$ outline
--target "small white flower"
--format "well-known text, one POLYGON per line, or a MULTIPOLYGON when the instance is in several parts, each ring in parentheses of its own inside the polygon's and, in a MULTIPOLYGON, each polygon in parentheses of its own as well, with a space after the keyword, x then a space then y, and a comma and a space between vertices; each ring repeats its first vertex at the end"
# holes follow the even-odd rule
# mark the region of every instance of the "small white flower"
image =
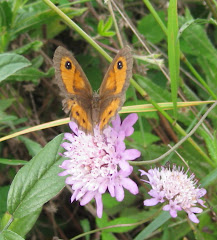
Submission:
POLYGON ((163 207, 163 211, 169 211, 172 218, 177 217, 177 211, 183 210, 187 213, 189 218, 192 222, 199 223, 198 219, 194 213, 200 213, 203 211, 201 208, 195 207, 197 203, 201 205, 206 208, 202 199, 199 199, 206 194, 206 190, 202 188, 196 187, 197 182, 194 178, 194 173, 188 176, 184 169, 179 167, 178 166, 178 170, 174 164, 173 169, 161 167, 161 169, 157 168, 151 169, 147 172, 140 169, 141 175, 145 175, 148 177, 148 181, 144 180, 142 181, 149 183, 153 189, 149 191, 149 195, 153 198, 143 201, 145 206, 153 206, 159 203, 168 202, 168 204, 163 207))

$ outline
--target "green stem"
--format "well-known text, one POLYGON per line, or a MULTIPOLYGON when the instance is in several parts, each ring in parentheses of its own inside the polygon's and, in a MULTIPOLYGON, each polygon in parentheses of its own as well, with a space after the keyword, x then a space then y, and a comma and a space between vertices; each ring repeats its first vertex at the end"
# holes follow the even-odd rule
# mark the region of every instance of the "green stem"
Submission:
POLYGON ((87 232, 80 234, 75 237, 74 237, 69 240, 73 240, 80 239, 82 237, 98 232, 108 229, 114 228, 127 227, 135 226, 143 224, 147 222, 149 222, 155 218, 161 213, 162 209, 161 207, 158 211, 157 211, 151 216, 145 219, 135 223, 129 224, 120 224, 104 227, 100 228, 87 232))
POLYGON ((112 59, 97 43, 85 32, 72 20, 66 15, 57 7, 49 0, 43 0, 49 7, 55 11, 68 26, 72 28, 76 31, 91 45, 99 52, 110 62, 112 61, 112 59))
MULTIPOLYGON (((197 79, 211 95, 215 100, 217 100, 217 96, 214 93, 206 83, 196 70, 190 63, 182 52, 180 52, 180 57, 184 62, 193 74, 197 79)), ((152 6, 149 0, 143 0, 143 1, 158 23, 165 35, 168 36, 168 32, 166 27, 155 10, 152 6)))

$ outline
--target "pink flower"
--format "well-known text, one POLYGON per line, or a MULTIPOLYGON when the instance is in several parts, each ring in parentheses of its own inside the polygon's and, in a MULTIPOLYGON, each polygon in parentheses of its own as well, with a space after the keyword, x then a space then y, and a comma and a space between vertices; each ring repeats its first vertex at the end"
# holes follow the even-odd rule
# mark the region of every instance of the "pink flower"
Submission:
POLYGON ((161 167, 161 169, 157 168, 151 169, 147 172, 140 169, 141 175, 145 175, 148 177, 148 181, 144 180, 142 181, 149 183, 153 189, 149 191, 149 195, 153 198, 143 201, 145 206, 153 206, 159 203, 167 202, 168 204, 163 207, 163 211, 169 211, 172 218, 177 217, 177 211, 183 210, 187 213, 189 218, 192 222, 199 223, 199 221, 195 214, 196 213, 200 213, 203 211, 201 208, 195 207, 197 203, 201 205, 201 206, 206 207, 202 199, 199 198, 203 197, 206 193, 206 189, 196 187, 197 181, 194 180, 194 173, 188 176, 186 172, 178 166, 178 170, 174 164, 173 169, 161 167))
POLYGON ((112 123, 113 127, 108 126, 101 134, 97 126, 94 130, 94 135, 87 135, 82 131, 78 130, 77 126, 74 122, 70 122, 69 125, 73 133, 66 133, 64 136, 67 141, 62 144, 66 151, 63 154, 67 159, 59 166, 65 170, 58 175, 63 176, 69 175, 66 179, 66 184, 71 185, 73 192, 71 199, 71 203, 75 200, 80 200, 80 204, 84 205, 91 201, 94 197, 96 201, 97 211, 97 216, 101 218, 103 210, 102 195, 108 190, 111 196, 116 198, 119 202, 124 199, 124 188, 128 190, 133 194, 138 194, 138 188, 135 182, 130 179, 129 176, 132 172, 133 168, 128 162, 128 160, 133 160, 139 157, 141 153, 135 149, 126 149, 124 138, 132 134, 134 130, 132 126, 136 122, 138 118, 136 114, 129 114, 121 124, 119 114, 112 123))

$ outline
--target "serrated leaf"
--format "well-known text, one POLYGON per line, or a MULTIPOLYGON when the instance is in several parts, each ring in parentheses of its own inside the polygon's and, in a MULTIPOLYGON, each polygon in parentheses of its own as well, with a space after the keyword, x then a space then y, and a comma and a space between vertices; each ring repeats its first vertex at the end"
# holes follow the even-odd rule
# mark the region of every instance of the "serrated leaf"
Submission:
POLYGON ((13 53, 2 53, 4 54, 0 54, 0 82, 4 80, 10 76, 15 73, 19 70, 32 64, 24 57, 20 55, 13 53))
POLYGON ((12 183, 8 195, 8 199, 7 203, 8 211, 12 216, 16 218, 20 218, 25 216, 35 211, 48 201, 53 197, 58 194, 60 190, 64 187, 64 178, 57 175, 62 170, 58 167, 63 159, 59 156, 59 152, 64 151, 60 145, 64 136, 61 134, 55 138, 44 147, 31 161, 19 170, 12 183))
POLYGON ((211 157, 211 159, 217 163, 217 140, 215 136, 213 136, 211 137, 205 130, 201 130, 200 132, 204 139, 206 143, 208 150, 209 154, 211 157))

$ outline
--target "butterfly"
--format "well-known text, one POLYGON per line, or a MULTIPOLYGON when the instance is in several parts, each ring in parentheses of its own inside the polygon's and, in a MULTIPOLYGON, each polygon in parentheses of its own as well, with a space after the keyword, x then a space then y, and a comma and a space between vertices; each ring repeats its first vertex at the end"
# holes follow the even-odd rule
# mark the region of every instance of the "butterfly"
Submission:
POLYGON ((98 93, 93 91, 89 82, 84 72, 76 60, 70 52, 61 46, 59 46, 55 51, 53 60, 54 64, 56 79, 64 97, 63 104, 63 108, 67 114, 70 112, 70 119, 74 121, 78 124, 78 127, 86 133, 93 134, 93 130, 96 125, 98 125, 101 132, 116 115, 121 108, 125 100, 125 93, 129 85, 132 74, 133 59, 131 54, 131 50, 128 45, 119 51, 113 60, 103 80, 98 93))

